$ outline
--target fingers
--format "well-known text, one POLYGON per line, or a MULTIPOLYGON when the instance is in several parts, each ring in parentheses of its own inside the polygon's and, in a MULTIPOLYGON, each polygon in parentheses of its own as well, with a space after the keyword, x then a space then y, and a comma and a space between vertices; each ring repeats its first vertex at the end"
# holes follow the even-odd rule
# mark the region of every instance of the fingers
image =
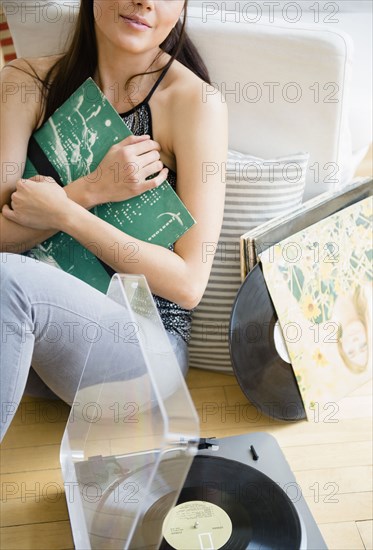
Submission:
POLYGON ((45 176, 38 175, 34 175, 36 176, 33 176, 27 179, 29 179, 33 181, 38 182, 43 181, 44 177, 45 176))
POLYGON ((169 170, 165 167, 160 171, 158 175, 145 181, 143 185, 143 192, 147 190, 155 188, 162 184, 167 178, 169 170))
MULTIPOLYGON (((161 148, 159 143, 151 139, 149 135, 137 136, 131 135, 114 146, 117 147, 125 146, 127 155, 133 159, 136 157, 142 157, 139 166, 143 167, 160 159, 160 154, 161 148)), ((153 173, 163 168, 163 164, 157 170, 153 170, 153 173)))
POLYGON ((141 169, 138 174, 139 181, 143 181, 150 177, 155 175, 162 171, 165 167, 161 161, 157 161, 150 164, 142 168, 141 169))
POLYGON ((151 140, 149 136, 130 136, 114 146, 115 149, 123 154, 123 159, 125 164, 132 164, 138 167, 136 168, 142 171, 145 166, 152 165, 152 170, 146 174, 150 175, 161 170, 163 168, 163 164, 160 160, 160 152, 161 148, 159 144, 153 140, 151 140))
MULTIPOLYGON (((54 178, 50 176, 36 175, 29 178, 27 179, 29 180, 37 182, 42 182, 46 181, 50 183, 55 183, 55 182, 54 178)), ((23 180, 26 181, 28 180, 23 180)))
POLYGON ((129 150, 132 155, 141 156, 152 151, 160 151, 161 149, 160 145, 156 142, 153 140, 149 139, 133 144, 127 146, 129 150))
POLYGON ((129 193, 128 198, 139 195, 148 190, 156 187, 163 183, 166 179, 168 174, 168 169, 164 167, 163 163, 160 159, 160 153, 161 149, 160 144, 151 139, 149 135, 138 136, 132 135, 112 146, 100 165, 101 173, 106 175, 103 178, 103 189, 102 196, 104 196, 106 190, 106 199, 99 202, 107 202, 107 195, 111 196, 110 200, 115 202, 126 198, 121 198, 121 184, 124 184, 123 191, 125 197, 125 192, 129 193), (116 168, 115 177, 113 183, 116 185, 105 188, 106 182, 112 181, 113 166, 116 168))
POLYGON ((4 204, 1 211, 2 215, 7 219, 13 221, 15 221, 15 215, 14 211, 10 208, 8 204, 4 204))
POLYGON ((151 136, 147 135, 143 135, 139 136, 135 135, 131 135, 126 138, 118 143, 117 145, 122 145, 127 146, 131 145, 145 141, 149 141, 151 136))
POLYGON ((133 137, 146 137, 147 139, 136 141, 138 142, 129 143, 128 137, 126 143, 126 151, 133 159, 132 164, 136 166, 137 184, 140 184, 142 189, 141 193, 146 190, 153 188, 160 184, 165 180, 168 173, 168 169, 164 167, 163 163, 160 159, 160 152, 161 148, 159 144, 147 136, 130 136, 133 137), (149 180, 146 179, 155 174, 159 174, 149 180))
POLYGON ((158 150, 154 150, 147 153, 142 154, 140 158, 139 159, 139 165, 140 163, 142 168, 143 167, 150 165, 158 165, 158 167, 153 168, 153 172, 150 172, 149 176, 153 173, 160 171, 163 167, 163 163, 160 159, 160 155, 158 150))
POLYGON ((151 139, 149 135, 135 136, 137 135, 131 135, 126 138, 113 146, 113 149, 118 149, 125 147, 128 152, 133 156, 138 156, 151 151, 154 150, 160 151, 162 149, 158 143, 151 139))

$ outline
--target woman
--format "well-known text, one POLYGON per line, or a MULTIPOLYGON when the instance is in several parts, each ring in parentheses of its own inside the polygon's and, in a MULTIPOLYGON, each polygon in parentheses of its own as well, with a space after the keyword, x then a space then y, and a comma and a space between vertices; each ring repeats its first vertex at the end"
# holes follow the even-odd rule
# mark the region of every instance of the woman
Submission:
MULTIPOLYGON (((146 277, 183 372, 187 370, 187 350, 192 310, 202 298, 213 260, 203 254, 204 243, 217 243, 223 215, 224 187, 219 171, 202 184, 203 162, 215 162, 219 168, 225 160, 227 148, 227 108, 216 93, 204 103, 202 91, 207 75, 197 53, 184 33, 185 2, 181 0, 132 1, 82 0, 75 33, 67 53, 62 56, 15 61, 2 70, 2 106, 0 151, 2 162, 1 199, 1 247, 2 305, 1 397, 4 410, 15 411, 24 391, 31 363, 37 374, 52 391, 67 402, 72 402, 92 339, 87 337, 87 326, 99 322, 100 314, 126 324, 122 310, 102 294, 58 269, 19 255, 57 232, 63 230, 81 243, 94 242, 93 253, 102 250, 100 259, 117 272, 143 273, 146 277), (27 180, 21 180, 29 138, 88 76, 92 77, 135 134, 111 148, 97 169, 97 177, 79 179, 62 188, 43 175, 27 180), (94 216, 89 210, 96 204, 127 199, 159 184, 167 178, 197 222, 176 244, 172 250, 136 240, 94 216), (134 161, 138 167, 135 179, 124 168, 134 161), (136 262, 129 258, 128 247, 136 243, 136 262), (121 166, 120 179, 116 181, 113 165, 121 166)), ((113 364, 126 358, 130 370, 139 356, 123 335, 115 341, 109 326, 103 326, 99 346, 101 356, 113 364)), ((3 436, 10 422, 13 414, 4 414, 1 427, 3 436)))

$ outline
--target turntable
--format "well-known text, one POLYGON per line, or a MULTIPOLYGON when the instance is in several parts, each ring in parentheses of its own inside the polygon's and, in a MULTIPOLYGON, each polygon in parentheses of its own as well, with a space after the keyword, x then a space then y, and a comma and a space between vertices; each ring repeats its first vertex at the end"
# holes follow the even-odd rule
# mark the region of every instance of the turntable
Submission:
MULTIPOLYGON (((114 275, 107 294, 126 309, 131 321, 124 329, 131 339, 138 360, 136 369, 124 365, 113 365, 109 358, 100 356, 100 347, 92 345, 61 445, 61 463, 72 530, 76 549, 185 550, 326 549, 325 543, 282 452, 274 438, 264 433, 259 433, 215 439, 200 439, 198 417, 144 277, 131 275, 114 275), (99 379, 91 380, 97 364, 101 366, 99 379)), ((110 328, 116 320, 102 314, 100 324, 110 328)))

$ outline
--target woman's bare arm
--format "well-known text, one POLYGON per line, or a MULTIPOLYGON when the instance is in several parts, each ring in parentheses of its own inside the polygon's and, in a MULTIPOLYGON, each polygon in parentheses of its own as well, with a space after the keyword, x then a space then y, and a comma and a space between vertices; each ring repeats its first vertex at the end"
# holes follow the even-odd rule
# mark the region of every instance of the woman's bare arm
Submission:
POLYGON ((60 229, 68 233, 108 264, 117 272, 142 273, 146 276, 152 292, 177 303, 186 308, 191 309, 199 303, 208 281, 213 258, 212 251, 216 249, 220 231, 224 207, 225 187, 222 174, 227 152, 227 109, 219 94, 212 96, 207 104, 202 102, 202 91, 195 86, 193 97, 189 98, 188 104, 193 107, 186 109, 186 98, 182 96, 173 103, 171 117, 173 121, 172 134, 172 142, 177 164, 177 192, 197 222, 175 245, 175 252, 131 237, 73 203, 60 216, 60 229), (214 175, 203 178, 203 173, 207 166, 215 166, 214 175))
MULTIPOLYGON (((36 128, 41 114, 41 90, 35 79, 23 71, 31 72, 25 60, 19 59, 14 61, 0 72, 0 85, 1 89, 0 108, 1 113, 0 122, 0 159, 1 163, 0 182, 0 211, 5 204, 9 204, 11 195, 16 187, 16 182, 22 177, 26 159, 28 141, 31 135, 36 128)), ((56 233, 56 230, 38 230, 23 226, 7 219, 0 213, 0 250, 9 252, 20 253, 29 249, 56 233)), ((86 208, 91 208, 91 198, 86 181, 82 179, 71 183, 65 190, 69 198, 86 208)), ((51 59, 45 58, 50 60, 42 62, 41 73, 51 63, 51 59)))
MULTIPOLYGON (((133 238, 93 215, 85 209, 92 198, 89 193, 84 193, 84 185, 79 185, 80 181, 71 183, 66 189, 72 191, 76 182, 76 198, 70 194, 67 202, 60 193, 57 205, 47 188, 40 192, 34 185, 29 187, 29 195, 25 201, 26 186, 20 191, 24 207, 23 211, 7 212, 7 220, 3 219, 3 225, 8 224, 2 236, 2 246, 14 241, 17 247, 23 246, 25 250, 60 230, 68 233, 118 272, 144 273, 153 292, 189 309, 195 307, 201 299, 208 280, 213 258, 213 253, 217 245, 223 214, 225 187, 222 175, 227 149, 227 109, 219 94, 211 95, 207 104, 202 101, 202 81, 194 79, 191 86, 185 86, 174 95, 167 114, 170 124, 168 132, 171 149, 176 161, 178 174, 177 189, 179 195, 197 222, 176 244, 174 252, 159 246, 143 242, 133 238), (28 226, 27 208, 32 202, 34 207, 28 226), (208 176, 204 178, 206 167, 213 167, 208 176), (49 228, 44 231, 30 227, 49 228), (20 225, 13 223, 18 220, 20 225)), ((28 116, 18 132, 14 132, 12 138, 16 144, 13 153, 4 140, 2 145, 6 158, 21 165, 26 156, 26 145, 35 123, 37 110, 33 104, 27 103, 26 110, 28 116)), ((8 200, 23 170, 19 169, 2 183, 2 204, 8 200)), ((7 111, 6 129, 11 127, 11 113, 16 114, 15 100, 7 111)), ((107 186, 106 180, 101 185, 107 186)), ((20 248, 13 251, 21 252, 20 248)))

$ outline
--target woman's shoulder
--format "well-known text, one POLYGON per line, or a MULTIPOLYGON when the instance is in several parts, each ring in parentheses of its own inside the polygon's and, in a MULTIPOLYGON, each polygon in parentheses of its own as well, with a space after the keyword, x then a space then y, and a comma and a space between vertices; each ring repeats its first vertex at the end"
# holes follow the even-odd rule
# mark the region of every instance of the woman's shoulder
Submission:
POLYGON ((1 102, 2 106, 7 106, 8 112, 12 115, 19 115, 20 107, 34 129, 36 129, 41 117, 41 112, 43 108, 43 82, 48 72, 59 59, 62 56, 47 56, 45 57, 23 58, 18 58, 12 61, 3 67, 0 73, 1 89, 1 102))
POLYGON ((218 90, 201 79, 189 69, 178 62, 174 61, 161 84, 159 92, 155 96, 152 107, 154 139, 159 142, 169 166, 178 165, 178 175, 180 171, 180 152, 187 148, 195 150, 192 154, 198 149, 197 155, 210 155, 211 149, 215 149, 216 154, 219 159, 224 155, 225 142, 228 131, 228 117, 227 106, 218 90), (198 141, 199 147, 190 146, 198 141))
POLYGON ((54 56, 49 56, 26 58, 18 58, 13 60, 4 66, 1 72, 2 78, 5 79, 11 78, 19 81, 26 82, 30 80, 43 80, 49 71, 53 66, 62 56, 60 55, 52 55, 54 56))
POLYGON ((168 148, 173 153, 175 148, 175 140, 180 139, 180 131, 182 127, 185 141, 191 139, 198 128, 198 133, 205 135, 207 140, 211 138, 211 132, 215 132, 217 126, 223 132, 227 126, 228 115, 226 102, 224 102, 221 94, 215 87, 207 83, 189 69, 177 61, 174 61, 166 75, 167 79, 159 99, 160 112, 164 113, 165 120, 160 123, 164 128, 164 132, 167 136, 168 148))
POLYGON ((174 61, 169 72, 167 86, 165 90, 167 93, 167 102, 170 108, 176 113, 194 110, 195 112, 204 113, 214 111, 217 115, 220 110, 222 114, 226 112, 226 104, 219 90, 213 85, 208 83, 203 80, 191 70, 179 62, 174 61))

